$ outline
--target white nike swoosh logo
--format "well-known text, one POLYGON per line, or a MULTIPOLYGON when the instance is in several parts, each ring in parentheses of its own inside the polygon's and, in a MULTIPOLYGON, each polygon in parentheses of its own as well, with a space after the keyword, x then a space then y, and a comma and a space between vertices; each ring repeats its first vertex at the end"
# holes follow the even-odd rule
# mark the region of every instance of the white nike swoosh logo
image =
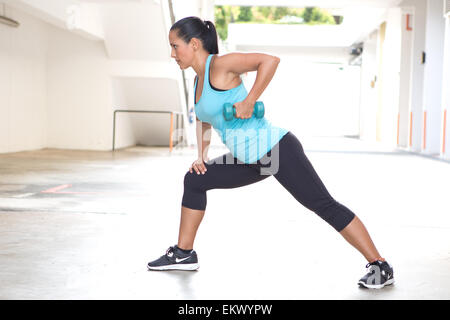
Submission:
POLYGON ((180 258, 176 258, 176 263, 177 263, 181 262, 190 258, 192 256, 187 256, 189 257, 178 259, 180 258))

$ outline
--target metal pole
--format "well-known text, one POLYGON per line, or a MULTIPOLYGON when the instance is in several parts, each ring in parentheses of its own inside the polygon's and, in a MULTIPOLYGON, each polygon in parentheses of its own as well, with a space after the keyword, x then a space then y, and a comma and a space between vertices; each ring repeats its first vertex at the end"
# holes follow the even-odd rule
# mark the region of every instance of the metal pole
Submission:
POLYGON ((171 113, 170 122, 170 139, 169 144, 170 148, 170 152, 172 152, 173 144, 173 113, 171 113))
POLYGON ((116 114, 117 110, 115 111, 114 112, 113 128, 113 142, 112 151, 116 150, 115 149, 115 134, 116 128, 115 130, 116 118, 116 114))

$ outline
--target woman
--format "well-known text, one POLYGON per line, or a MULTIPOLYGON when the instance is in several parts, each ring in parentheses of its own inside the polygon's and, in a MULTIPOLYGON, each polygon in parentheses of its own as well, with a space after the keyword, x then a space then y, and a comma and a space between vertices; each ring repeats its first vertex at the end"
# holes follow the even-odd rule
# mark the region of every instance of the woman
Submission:
POLYGON ((317 214, 337 231, 367 259, 368 273, 357 282, 362 286, 370 288, 381 288, 394 282, 392 266, 381 257, 363 224, 353 212, 332 198, 306 156, 299 140, 289 131, 273 126, 264 118, 258 118, 252 114, 255 103, 270 82, 277 68, 280 59, 270 55, 254 53, 234 53, 218 56, 217 32, 213 23, 194 17, 187 17, 176 22, 170 29, 169 39, 172 50, 171 55, 182 69, 193 68, 196 73, 194 104, 197 118, 197 132, 198 158, 191 166, 184 179, 184 192, 182 200, 180 225, 178 243, 166 250, 166 254, 148 264, 148 270, 195 270, 199 268, 197 255, 193 248, 196 233, 206 208, 206 191, 213 189, 236 188, 260 181, 272 175, 303 205, 317 214), (215 129, 230 152, 210 161, 206 158, 210 141, 209 129, 215 129), (243 85, 240 75, 250 71, 257 71, 256 81, 249 93, 243 85), (224 119, 222 107, 226 103, 234 104, 236 112, 235 116, 230 122, 224 119))

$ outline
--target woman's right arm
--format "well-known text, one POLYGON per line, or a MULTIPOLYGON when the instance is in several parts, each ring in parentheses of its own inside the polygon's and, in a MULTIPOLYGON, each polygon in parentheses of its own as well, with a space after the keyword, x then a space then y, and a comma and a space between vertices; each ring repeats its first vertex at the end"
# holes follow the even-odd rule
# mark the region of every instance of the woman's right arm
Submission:
MULTIPOLYGON (((204 162, 208 160, 207 156, 208 150, 210 144, 211 136, 211 126, 209 123, 200 121, 196 116, 196 130, 198 153, 198 158, 191 166, 189 170, 192 174, 192 170, 195 170, 198 174, 202 173, 203 174, 207 171, 204 162)), ((196 76, 194 83, 196 82, 198 77, 196 76)), ((195 96, 195 84, 194 86, 194 98, 195 96)))
POLYGON ((208 159, 207 154, 208 154, 208 150, 211 140, 211 124, 204 122, 200 121, 197 117, 197 124, 196 128, 197 136, 198 155, 198 159, 202 159, 206 161, 208 159))
POLYGON ((197 145, 198 149, 198 158, 191 166, 189 170, 192 174, 192 170, 195 170, 199 175, 200 173, 204 174, 207 170, 204 164, 204 161, 209 161, 207 156, 210 143, 211 139, 211 124, 200 121, 197 117, 196 126, 197 145))

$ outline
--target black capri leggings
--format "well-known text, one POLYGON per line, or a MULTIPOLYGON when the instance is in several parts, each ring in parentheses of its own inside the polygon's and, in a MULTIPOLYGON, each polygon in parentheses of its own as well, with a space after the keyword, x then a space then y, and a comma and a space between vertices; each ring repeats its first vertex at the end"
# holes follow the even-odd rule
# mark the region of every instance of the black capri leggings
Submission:
POLYGON ((184 178, 184 192, 182 200, 182 206, 196 210, 205 210, 207 202, 206 191, 213 189, 226 189, 240 187, 254 183, 273 175, 295 198, 301 204, 318 215, 339 232, 351 222, 355 215, 352 211, 335 200, 329 193, 305 154, 302 145, 294 134, 288 132, 267 154, 255 163, 247 164, 242 162, 228 153, 204 163, 207 169, 204 175, 188 171, 184 178))

